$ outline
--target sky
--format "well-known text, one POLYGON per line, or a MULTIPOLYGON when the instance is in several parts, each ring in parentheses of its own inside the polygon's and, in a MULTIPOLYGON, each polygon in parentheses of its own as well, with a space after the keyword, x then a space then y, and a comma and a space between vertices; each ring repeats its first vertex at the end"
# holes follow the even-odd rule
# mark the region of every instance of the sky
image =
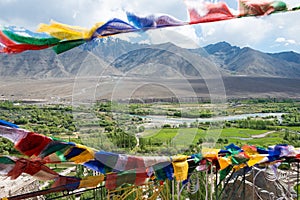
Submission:
MULTIPOLYGON (((157 43, 172 42, 180 46, 190 48, 201 47, 223 41, 225 41, 235 46, 244 47, 248 47, 265 52, 270 52, 293 51, 300 53, 300 28, 298 20, 300 19, 300 11, 285 13, 277 13, 269 16, 255 17, 248 17, 224 21, 170 28, 148 31, 142 34, 137 34, 133 33, 114 36, 131 41, 145 43, 157 43)), ((137 14, 145 16, 150 14, 161 13, 167 14, 175 17, 183 21, 188 21, 188 15, 186 7, 183 0, 41 0, 0 0, 0 25, 4 26, 11 25, 24 28, 35 31, 40 23, 49 23, 51 19, 61 23, 89 28, 98 22, 103 22, 116 17, 126 21, 126 10, 137 14)), ((289 7, 300 6, 300 0, 284 0, 289 7)), ((224 0, 232 10, 237 10, 237 4, 236 0, 224 0)), ((194 0, 199 2, 202 0, 194 0)))

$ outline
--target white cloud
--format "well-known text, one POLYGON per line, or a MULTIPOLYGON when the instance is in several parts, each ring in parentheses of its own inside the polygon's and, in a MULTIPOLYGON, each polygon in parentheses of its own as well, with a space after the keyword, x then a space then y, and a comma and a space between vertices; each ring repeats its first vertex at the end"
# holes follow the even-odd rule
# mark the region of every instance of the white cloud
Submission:
POLYGON ((293 51, 300 51, 299 41, 298 36, 300 32, 300 28, 297 22, 300 16, 300 12, 293 12, 289 13, 277 13, 269 16, 255 17, 248 17, 212 23, 200 24, 195 26, 201 26, 202 31, 199 35, 202 46, 222 41, 226 41, 234 45, 242 47, 248 46, 252 48, 267 52, 284 51, 288 50, 286 44, 293 44, 293 51), (274 44, 277 38, 289 38, 283 43, 277 43, 277 45, 274 44))
POLYGON ((207 7, 206 7, 204 3, 203 5, 204 0, 185 0, 186 4, 187 2, 187 7, 190 8, 195 9, 200 16, 205 16, 208 12, 207 7))
POLYGON ((280 38, 276 38, 275 42, 280 42, 278 43, 286 41, 286 39, 282 37, 278 37, 280 38))
MULTIPOLYGON (((144 15, 158 13, 165 13, 184 21, 188 20, 187 10, 183 0, 85 0, 45 0, 41 1, 35 0, 26 0, 26 4, 21 0, 0 0, 0 24, 5 25, 14 25, 27 28, 31 30, 35 30, 39 23, 49 23, 51 19, 63 23, 85 27, 89 28, 98 22, 102 21, 104 22, 115 17, 126 20, 125 10, 131 11, 144 15)), ((176 33, 183 36, 176 42, 182 46, 194 46, 194 43, 199 43, 201 46, 222 41, 227 41, 233 45, 246 46, 265 51, 273 51, 286 50, 292 47, 296 51, 300 51, 298 36, 300 32, 300 27, 298 23, 300 16, 300 11, 288 13, 276 14, 270 16, 262 17, 250 17, 219 22, 208 23, 204 24, 174 28, 170 28, 163 30, 149 31, 147 37, 142 37, 139 41, 164 42, 178 40, 176 33), (275 41, 279 37, 286 38, 287 41, 280 43, 275 41), (166 36, 166 31, 174 33, 166 36), (285 46, 286 42, 291 45, 289 47, 285 46)), ((291 7, 300 5, 299 0, 286 0, 287 5, 291 7)), ((137 39, 137 36, 124 34, 119 36, 130 41, 137 39)), ((224 0, 235 10, 237 5, 235 0, 224 0)))
POLYGON ((272 24, 265 20, 260 18, 244 18, 240 19, 236 19, 221 22, 209 23, 201 25, 202 27, 202 31, 201 40, 204 45, 217 42, 221 40, 222 41, 227 41, 231 43, 239 46, 243 46, 254 45, 261 42, 264 38, 272 29, 272 24))
POLYGON ((288 43, 292 44, 296 44, 296 41, 294 40, 287 40, 288 43))
POLYGON ((115 37, 131 42, 133 42, 143 44, 160 44, 170 42, 178 46, 185 48, 199 48, 199 37, 197 36, 195 28, 191 26, 186 26, 182 27, 172 27, 160 29, 155 29, 142 32, 133 33, 119 34, 113 37, 115 37))
POLYGON ((294 7, 299 6, 299 0, 286 0, 284 1, 287 5, 289 9, 290 8, 294 7))
POLYGON ((215 34, 216 30, 215 27, 209 27, 206 33, 205 34, 206 36, 210 36, 214 34, 215 34))
POLYGON ((296 44, 296 41, 292 39, 288 39, 281 37, 277 38, 276 38, 275 42, 282 43, 284 43, 285 46, 296 44))
POLYGON ((41 1, 35 0, 26 0, 26 4, 21 0, 0 0, 0 24, 5 25, 14 25, 24 27, 32 30, 36 29, 39 23, 47 23, 52 19, 59 22, 72 25, 76 25, 86 27, 92 27, 95 23, 103 21, 104 22, 115 17, 126 20, 126 11, 130 11, 143 14, 165 13, 182 20, 187 20, 187 13, 183 0, 137 0, 61 0, 45 0, 41 1))
POLYGON ((122 40, 128 41, 129 42, 134 40, 136 41, 140 41, 141 35, 138 33, 134 33, 135 32, 131 33, 119 34, 115 36, 113 36, 122 40))

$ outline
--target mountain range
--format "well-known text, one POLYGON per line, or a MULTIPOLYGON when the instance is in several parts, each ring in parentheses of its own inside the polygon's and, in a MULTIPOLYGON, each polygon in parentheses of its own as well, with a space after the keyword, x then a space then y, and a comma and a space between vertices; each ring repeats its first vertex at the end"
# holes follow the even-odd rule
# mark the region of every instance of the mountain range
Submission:
POLYGON ((129 76, 147 76, 171 78, 179 76, 190 77, 194 78, 199 76, 199 70, 195 69, 189 58, 197 58, 197 62, 201 63, 201 67, 208 68, 213 65, 221 72, 223 76, 232 76, 271 77, 277 77, 295 79, 300 78, 300 54, 295 52, 265 53, 246 47, 242 48, 233 46, 226 42, 221 42, 213 44, 197 49, 185 49, 170 43, 156 45, 138 44, 134 44, 123 40, 107 38, 109 39, 99 39, 88 43, 70 51, 57 55, 49 49, 41 51, 30 51, 19 54, 11 55, 0 55, 0 77, 22 77, 39 79, 52 78, 67 78, 77 76, 79 73, 87 76, 99 74, 100 70, 102 75, 121 75, 125 73, 129 76))

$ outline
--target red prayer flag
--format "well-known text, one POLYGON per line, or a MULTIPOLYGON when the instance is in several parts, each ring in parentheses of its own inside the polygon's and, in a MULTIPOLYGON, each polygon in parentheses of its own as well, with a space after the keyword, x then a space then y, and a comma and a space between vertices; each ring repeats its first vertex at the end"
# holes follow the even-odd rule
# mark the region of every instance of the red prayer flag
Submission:
POLYGON ((230 11, 226 3, 222 2, 215 3, 205 2, 199 2, 203 4, 203 5, 201 10, 197 9, 194 5, 189 4, 189 1, 187 1, 188 10, 190 17, 190 24, 192 24, 210 22, 225 20, 231 19, 236 17, 230 12, 230 11))
POLYGON ((20 158, 15 161, 15 165, 13 169, 12 170, 8 172, 7 176, 9 176, 12 178, 10 179, 15 179, 19 177, 22 173, 25 173, 35 177, 40 180, 49 180, 54 178, 58 176, 58 173, 57 173, 46 166, 40 161, 37 160, 35 161, 28 160, 23 158, 20 158))
POLYGON ((272 5, 273 1, 265 0, 240 0, 239 3, 239 8, 240 16, 246 16, 248 15, 253 16, 266 15, 270 14, 275 11, 275 9, 272 5))
POLYGON ((30 157, 31 156, 33 155, 38 156, 41 152, 52 140, 52 139, 43 135, 37 134, 38 133, 29 132, 26 137, 20 140, 15 146, 16 149, 22 153, 30 157))
POLYGON ((110 173, 106 175, 105 188, 108 190, 114 190, 117 186, 117 175, 118 177, 117 173, 110 173))
POLYGON ((8 38, 8 37, 4 35, 2 31, 0 31, 0 53, 20 53, 27 50, 38 50, 45 49, 51 47, 48 45, 38 45, 24 44, 20 44, 16 43, 8 38))
POLYGON ((146 171, 143 169, 139 170, 138 168, 136 171, 135 185, 137 185, 137 186, 141 185, 145 183, 147 178, 149 178, 146 171))
POLYGON ((143 158, 139 157, 132 156, 128 156, 126 165, 125 170, 130 170, 140 168, 145 168, 145 164, 143 158))

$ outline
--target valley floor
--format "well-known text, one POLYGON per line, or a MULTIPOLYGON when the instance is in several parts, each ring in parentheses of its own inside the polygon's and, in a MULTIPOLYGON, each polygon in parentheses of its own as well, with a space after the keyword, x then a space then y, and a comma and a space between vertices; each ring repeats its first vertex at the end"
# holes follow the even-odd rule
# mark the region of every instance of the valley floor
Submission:
POLYGON ((122 77, 106 76, 104 77, 83 77, 69 78, 41 79, 11 78, 5 77, 0 79, 0 100, 25 101, 41 103, 61 103, 68 104, 73 102, 77 103, 92 102, 96 100, 106 99, 111 100, 120 100, 146 101, 150 99, 159 99, 174 98, 180 101, 195 101, 195 99, 206 100, 210 100, 211 98, 232 99, 257 98, 283 98, 300 99, 300 79, 273 78, 267 77, 255 77, 237 76, 223 77, 222 80, 217 80, 220 88, 215 89, 211 82, 215 80, 193 79, 152 79, 142 78, 122 77))

